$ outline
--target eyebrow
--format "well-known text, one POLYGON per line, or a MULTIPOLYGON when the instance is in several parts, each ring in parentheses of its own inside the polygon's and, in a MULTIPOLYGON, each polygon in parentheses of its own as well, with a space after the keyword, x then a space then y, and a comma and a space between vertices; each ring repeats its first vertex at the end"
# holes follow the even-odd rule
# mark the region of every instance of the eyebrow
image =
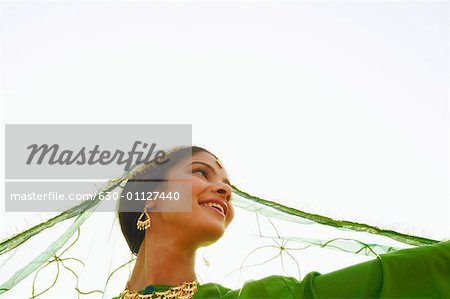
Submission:
MULTIPOLYGON (((194 161, 190 163, 186 166, 188 166, 195 163, 200 164, 201 164, 207 167, 215 174, 216 174, 216 172, 214 168, 210 165, 206 163, 199 161, 194 161)), ((229 180, 225 178, 224 180, 223 178, 223 182, 231 186, 231 184, 229 180)))

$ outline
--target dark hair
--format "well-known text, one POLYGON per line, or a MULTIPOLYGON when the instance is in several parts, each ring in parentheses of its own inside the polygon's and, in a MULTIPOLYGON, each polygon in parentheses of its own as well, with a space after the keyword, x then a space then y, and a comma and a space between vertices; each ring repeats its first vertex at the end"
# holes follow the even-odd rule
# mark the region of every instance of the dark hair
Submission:
MULTIPOLYGON (((163 179, 166 177, 167 172, 181 160, 189 155, 192 155, 198 152, 205 152, 210 154, 218 160, 216 156, 204 148, 196 146, 189 146, 187 147, 180 147, 174 148, 166 153, 169 162, 161 165, 150 163, 144 166, 141 170, 135 171, 127 181, 120 195, 129 194, 135 194, 142 192, 150 192, 160 185, 162 183, 142 184, 142 180, 163 179)), ((145 230, 138 230, 136 226, 137 221, 141 214, 141 212, 128 212, 125 206, 131 203, 126 196, 121 196, 120 199, 118 216, 122 232, 132 253, 137 255, 142 242, 145 236, 145 230)), ((145 207, 146 201, 142 201, 141 211, 145 207)))

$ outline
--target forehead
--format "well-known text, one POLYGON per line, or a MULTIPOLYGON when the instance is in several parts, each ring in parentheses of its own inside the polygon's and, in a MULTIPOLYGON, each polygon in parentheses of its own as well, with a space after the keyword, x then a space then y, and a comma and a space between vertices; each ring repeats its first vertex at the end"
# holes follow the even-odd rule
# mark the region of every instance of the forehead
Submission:
POLYGON ((214 168, 217 174, 223 177, 228 178, 228 174, 222 162, 210 154, 206 152, 197 152, 192 155, 192 160, 189 156, 188 163, 189 163, 197 161, 203 162, 208 164, 214 168))

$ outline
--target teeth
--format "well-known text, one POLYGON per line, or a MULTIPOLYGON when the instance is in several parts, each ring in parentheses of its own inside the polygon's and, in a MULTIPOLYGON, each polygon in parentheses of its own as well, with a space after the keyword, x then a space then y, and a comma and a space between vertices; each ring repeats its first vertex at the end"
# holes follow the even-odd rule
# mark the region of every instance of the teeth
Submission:
POLYGON ((204 206, 215 207, 219 209, 223 214, 225 214, 224 211, 223 207, 221 205, 214 202, 210 202, 206 203, 201 204, 204 206))

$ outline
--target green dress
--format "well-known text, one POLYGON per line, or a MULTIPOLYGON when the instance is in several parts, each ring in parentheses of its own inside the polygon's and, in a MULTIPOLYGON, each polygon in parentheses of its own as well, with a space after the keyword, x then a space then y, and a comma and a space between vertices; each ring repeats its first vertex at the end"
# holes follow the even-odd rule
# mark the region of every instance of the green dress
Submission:
MULTIPOLYGON (((193 299, 216 298, 233 299, 238 298, 242 299, 253 298, 297 298, 384 298, 450 298, 450 241, 429 245, 405 249, 382 255, 378 258, 325 274, 313 271, 309 273, 300 281, 293 277, 274 275, 262 279, 247 281, 240 289, 232 290, 216 283, 207 283, 198 286, 198 292, 194 295, 193 299)), ((171 285, 154 285, 156 291, 166 291, 171 285)), ((145 294, 143 289, 139 294, 145 294)))

